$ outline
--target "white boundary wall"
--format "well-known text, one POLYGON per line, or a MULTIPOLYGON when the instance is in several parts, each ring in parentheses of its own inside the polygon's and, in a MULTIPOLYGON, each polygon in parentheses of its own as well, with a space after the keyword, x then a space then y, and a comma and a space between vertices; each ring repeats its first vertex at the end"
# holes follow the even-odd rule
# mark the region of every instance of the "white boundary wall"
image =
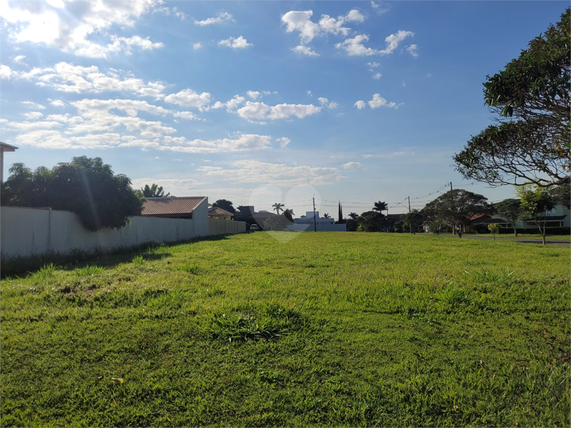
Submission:
POLYGON ((45 209, 14 207, 1 207, 0 245, 2 258, 21 257, 51 253, 68 254, 76 250, 91 252, 98 250, 111 251, 115 249, 133 247, 152 242, 176 242, 212 235, 238 233, 245 231, 245 222, 226 222, 230 223, 244 223, 231 228, 215 227, 211 234, 210 225, 212 220, 208 219, 208 204, 206 200, 193 211, 193 219, 175 219, 138 216, 130 218, 131 224, 120 229, 105 229, 93 233, 83 228, 76 214, 70 212, 45 209))
POLYGON ((240 221, 233 221, 214 219, 209 219, 209 230, 210 232, 210 236, 242 233, 246 232, 246 222, 240 221))

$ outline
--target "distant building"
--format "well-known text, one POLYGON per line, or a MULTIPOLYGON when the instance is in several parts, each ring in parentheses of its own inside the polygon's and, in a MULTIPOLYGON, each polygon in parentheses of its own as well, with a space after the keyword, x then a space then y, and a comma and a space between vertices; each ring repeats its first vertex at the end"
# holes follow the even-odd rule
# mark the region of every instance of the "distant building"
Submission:
POLYGON ((215 207, 209 206, 208 213, 208 217, 212 219, 227 220, 231 220, 234 218, 234 214, 230 212, 219 207, 215 207))
POLYGON ((173 218, 185 218, 192 219, 195 212, 200 207, 202 212, 203 211, 207 212, 208 198, 200 196, 198 197, 148 197, 143 204, 142 216, 173 218))
POLYGON ((287 230, 292 231, 313 231, 314 227, 319 231, 346 231, 346 224, 335 224, 335 220, 332 218, 319 217, 319 212, 315 211, 315 218, 313 211, 307 211, 305 216, 301 216, 300 218, 294 218, 294 224, 287 226, 287 230))
POLYGON ((0 184, 3 183, 3 164, 4 152, 13 152, 18 149, 17 147, 1 142, 0 143, 0 184))

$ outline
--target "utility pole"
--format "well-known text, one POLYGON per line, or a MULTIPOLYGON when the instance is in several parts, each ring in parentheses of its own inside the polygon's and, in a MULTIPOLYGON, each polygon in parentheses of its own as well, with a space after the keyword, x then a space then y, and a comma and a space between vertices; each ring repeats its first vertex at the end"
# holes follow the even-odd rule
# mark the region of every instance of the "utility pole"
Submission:
POLYGON ((410 200, 410 196, 408 196, 407 199, 408 199, 408 203, 409 219, 409 226, 410 232, 412 235, 412 224, 411 211, 410 200))
POLYGON ((313 197, 313 214, 314 228, 314 232, 318 231, 317 230, 316 225, 316 219, 315 202, 315 197, 313 197))
POLYGON ((454 190, 453 189, 452 186, 452 182, 450 182, 450 191, 454 190))

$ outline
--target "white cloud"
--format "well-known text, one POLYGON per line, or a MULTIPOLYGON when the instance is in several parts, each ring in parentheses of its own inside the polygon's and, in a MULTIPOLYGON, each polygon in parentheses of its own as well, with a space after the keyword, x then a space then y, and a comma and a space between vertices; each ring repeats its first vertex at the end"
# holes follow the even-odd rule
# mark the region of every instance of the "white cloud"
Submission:
MULTIPOLYGON (((286 24, 286 32, 290 33, 295 31, 299 32, 301 46, 308 44, 316 37, 328 34, 341 35, 347 36, 350 33, 351 29, 343 25, 348 22, 362 22, 366 19, 358 10, 353 9, 344 16, 339 16, 336 18, 323 14, 317 23, 312 21, 313 10, 297 11, 290 11, 284 14, 281 19, 282 23, 286 24)), ((299 53, 306 54, 300 47, 294 49, 299 53)))
POLYGON ((22 101, 22 105, 23 104, 29 108, 34 109, 40 110, 44 110, 45 108, 45 106, 41 104, 35 102, 29 101, 22 101))
POLYGON ((202 49, 203 45, 199 42, 195 42, 197 43, 193 43, 193 49, 196 50, 202 49))
POLYGON ((247 42, 247 40, 242 36, 237 37, 239 38, 230 37, 227 39, 219 41, 218 45, 229 47, 233 49, 244 49, 248 47, 253 46, 253 44, 247 42))
POLYGON ((14 71, 9 67, 5 65, 0 64, 0 79, 5 79, 7 80, 17 76, 19 74, 18 73, 14 71))
POLYGON ((210 104, 211 98, 211 94, 206 92, 200 94, 188 88, 177 93, 168 95, 164 98, 165 102, 171 103, 186 107, 192 107, 197 108, 202 111, 210 104))
POLYGON ((65 105, 65 103, 61 100, 49 100, 51 105, 55 107, 64 107, 65 105))
POLYGON ((251 99, 256 100, 259 96, 260 98, 261 93, 258 91, 247 91, 247 94, 251 99))
POLYGON ((384 55, 392 53, 404 39, 414 36, 414 32, 399 30, 398 32, 387 36, 385 40, 386 44, 386 48, 378 52, 382 55, 384 55))
POLYGON ((315 57, 320 56, 319 54, 310 48, 306 46, 303 45, 299 45, 294 48, 290 49, 294 52, 302 55, 315 57))
POLYGON ((364 109, 366 107, 366 103, 362 100, 358 100, 354 105, 357 109, 364 109))
POLYGON ((362 167, 360 166, 362 165, 358 162, 350 161, 352 162, 348 162, 342 165, 344 169, 354 169, 362 167))
POLYGON ((304 166, 291 166, 284 164, 262 162, 254 160, 243 160, 230 163, 230 168, 225 168, 213 166, 207 166, 199 167, 197 170, 207 177, 231 177, 234 181, 242 183, 265 183, 274 185, 287 187, 305 185, 322 185, 333 184, 344 178, 337 168, 304 166))
POLYGON ((368 62, 367 65, 372 69, 379 67, 381 64, 377 62, 368 62))
POLYGON ((99 44, 87 39, 92 36, 113 37, 108 33, 114 26, 133 27, 135 21, 161 3, 161 0, 99 0, 96 2, 74 3, 69 7, 54 7, 34 1, 6 2, 0 9, 0 15, 6 24, 9 37, 17 42, 29 42, 51 46, 76 55, 98 58, 106 58, 110 45, 99 44))
POLYGON ((345 40, 345 41, 336 44, 336 48, 343 49, 347 52, 349 56, 370 56, 379 54, 379 51, 371 48, 366 47, 362 44, 369 40, 369 35, 358 35, 354 37, 345 40))
POLYGON ((334 109, 338 107, 338 103, 336 102, 329 102, 329 100, 327 98, 323 97, 319 97, 318 100, 322 106, 326 107, 330 109, 334 109))
POLYGON ((292 117, 303 118, 320 112, 322 108, 310 104, 306 105, 302 104, 279 104, 274 106, 270 106, 264 103, 247 101, 243 107, 239 108, 236 112, 242 118, 252 121, 263 121, 270 120, 287 119, 292 117))
POLYGON ((241 134, 234 138, 226 138, 214 140, 205 140, 199 139, 189 140, 184 137, 177 137, 165 136, 163 140, 164 144, 157 148, 160 150, 166 150, 185 153, 200 153, 235 152, 257 150, 261 150, 269 148, 271 144, 271 137, 267 135, 249 134, 241 134))
POLYGON ((61 92, 76 93, 126 92, 134 93, 140 96, 159 98, 164 96, 163 92, 166 87, 163 83, 157 81, 153 82, 144 82, 142 79, 136 78, 130 73, 119 70, 111 69, 106 73, 101 72, 97 66, 83 67, 64 62, 60 62, 52 68, 38 69, 34 69, 26 75, 18 75, 17 78, 34 78, 38 86, 47 86, 61 92))
POLYGON ((35 120, 39 119, 44 116, 41 112, 31 112, 27 113, 24 113, 24 117, 29 120, 35 120))
POLYGON ((364 22, 365 18, 363 14, 359 11, 355 9, 354 9, 347 13, 346 18, 345 16, 346 21, 353 22, 364 22))
POLYGON ((25 65, 27 64, 23 60, 27 57, 24 55, 19 55, 14 58, 14 62, 17 63, 25 65))
POLYGON ((406 47, 406 49, 414 58, 418 57, 418 46, 415 44, 409 45, 411 46, 406 47))
POLYGON ((386 45, 385 49, 379 50, 367 47, 364 46, 364 43, 369 41, 369 36, 362 34, 345 40, 345 41, 336 44, 336 48, 345 50, 349 56, 361 56, 384 55, 391 54, 403 40, 414 35, 414 32, 399 30, 398 32, 390 35, 385 38, 386 45))
POLYGON ((386 3, 371 1, 370 3, 372 8, 375 12, 376 14, 380 16, 386 13, 390 10, 390 4, 386 3))
POLYGON ((123 37, 113 37, 113 43, 107 46, 107 52, 123 52, 128 55, 132 55, 132 50, 130 49, 134 46, 140 47, 143 50, 149 50, 158 49, 164 47, 163 43, 159 42, 154 42, 150 41, 148 37, 144 39, 138 36, 134 36, 129 38, 123 37))
POLYGON ((291 142, 292 141, 288 138, 286 137, 282 137, 275 140, 280 143, 280 147, 282 148, 286 148, 291 142))
POLYGON ((196 25, 203 26, 207 26, 211 25, 220 24, 224 22, 229 22, 234 21, 233 16, 230 14, 226 12, 220 12, 222 13, 218 13, 216 17, 207 18, 207 19, 199 21, 200 20, 194 20, 194 24, 196 25))
POLYGON ((368 103, 371 109, 376 109, 381 107, 385 107, 398 109, 401 104, 397 105, 397 104, 391 101, 392 102, 386 102, 388 101, 379 95, 381 94, 375 93, 372 98, 368 103))
POLYGON ((372 78, 377 80, 379 79, 383 76, 382 75, 380 72, 375 73, 372 77, 374 77, 372 78))

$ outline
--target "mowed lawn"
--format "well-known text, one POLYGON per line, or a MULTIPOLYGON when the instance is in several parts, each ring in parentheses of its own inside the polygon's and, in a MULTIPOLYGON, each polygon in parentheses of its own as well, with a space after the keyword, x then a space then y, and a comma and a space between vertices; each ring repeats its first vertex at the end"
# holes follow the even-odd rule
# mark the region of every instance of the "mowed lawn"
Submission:
POLYGON ((259 232, 174 246, 158 246, 144 252, 100 258, 78 266, 48 266, 28 276, 1 280, 1 426, 461 426, 570 426, 570 251, 568 247, 437 237, 371 233, 269 233, 259 232))

